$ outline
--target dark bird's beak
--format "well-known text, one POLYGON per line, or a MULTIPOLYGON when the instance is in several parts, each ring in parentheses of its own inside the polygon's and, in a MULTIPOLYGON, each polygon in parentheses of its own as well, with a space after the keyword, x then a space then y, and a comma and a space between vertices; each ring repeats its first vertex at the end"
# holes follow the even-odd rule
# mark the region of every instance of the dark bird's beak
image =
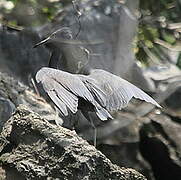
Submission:
POLYGON ((36 45, 32 47, 35 48, 41 45, 46 43, 51 39, 50 36, 45 39, 36 44, 34 44, 36 45))

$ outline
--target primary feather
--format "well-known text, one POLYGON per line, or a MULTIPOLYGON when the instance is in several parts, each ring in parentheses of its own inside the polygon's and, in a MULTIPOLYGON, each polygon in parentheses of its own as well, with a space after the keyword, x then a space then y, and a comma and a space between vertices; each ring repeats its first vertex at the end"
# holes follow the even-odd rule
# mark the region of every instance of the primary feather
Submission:
MULTIPOLYGON (((76 113, 78 108, 78 102, 80 98, 82 98, 86 101, 90 103, 95 107, 95 111, 98 116, 101 120, 105 120, 109 118, 112 118, 110 114, 95 100, 94 96, 98 97, 98 99, 101 103, 105 105, 106 103, 105 98, 105 94, 98 88, 96 84, 93 84, 90 86, 95 88, 95 92, 89 90, 90 87, 87 88, 82 80, 79 75, 73 74, 68 73, 60 70, 55 70, 57 69, 43 67, 37 72, 36 77, 37 82, 42 84, 44 89, 49 96, 64 116, 68 116, 68 112, 67 107, 72 113, 76 113)), ((88 77, 87 80, 85 75, 84 77, 84 81, 85 79, 89 85, 91 82, 90 77, 89 80, 90 82, 88 82, 88 77)))
POLYGON ((86 86, 90 89, 95 92, 95 95, 99 100, 101 96, 101 98, 105 98, 106 99, 101 99, 100 104, 104 107, 109 111, 113 111, 122 109, 124 107, 128 104, 132 97, 140 99, 153 104, 157 106, 157 107, 161 107, 157 102, 143 91, 134 85, 127 81, 113 74, 103 70, 99 69, 93 69, 95 70, 91 70, 91 72, 87 79, 88 81, 88 78, 95 80, 93 81, 88 84, 85 80, 83 81, 85 85, 86 86), (102 92, 100 93, 99 91, 95 91, 95 87, 92 82, 102 90, 105 95, 106 96, 102 96, 102 92))

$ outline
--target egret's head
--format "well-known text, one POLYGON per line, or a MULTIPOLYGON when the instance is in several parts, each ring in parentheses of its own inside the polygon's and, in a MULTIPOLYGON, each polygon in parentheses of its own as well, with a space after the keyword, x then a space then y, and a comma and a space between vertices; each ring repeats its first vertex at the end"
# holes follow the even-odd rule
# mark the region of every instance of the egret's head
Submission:
POLYGON ((73 38, 71 29, 67 27, 63 27, 63 28, 57 30, 50 35, 50 38, 53 40, 60 40, 58 39, 65 40, 71 40, 73 38))
POLYGON ((61 43, 61 41, 70 40, 73 38, 71 29, 67 27, 62 27, 64 28, 61 28, 55 31, 49 36, 45 39, 36 44, 35 44, 34 48, 35 48, 43 44, 45 44, 49 42, 53 42, 53 41, 55 42, 56 41, 61 43))

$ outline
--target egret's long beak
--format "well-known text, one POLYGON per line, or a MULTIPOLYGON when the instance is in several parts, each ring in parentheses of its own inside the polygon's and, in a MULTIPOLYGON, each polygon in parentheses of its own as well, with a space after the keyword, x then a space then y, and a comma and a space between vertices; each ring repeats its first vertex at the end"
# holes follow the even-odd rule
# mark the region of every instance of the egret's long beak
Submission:
POLYGON ((50 36, 45 39, 34 45, 36 46, 32 47, 35 48, 41 45, 46 43, 51 39, 50 36))

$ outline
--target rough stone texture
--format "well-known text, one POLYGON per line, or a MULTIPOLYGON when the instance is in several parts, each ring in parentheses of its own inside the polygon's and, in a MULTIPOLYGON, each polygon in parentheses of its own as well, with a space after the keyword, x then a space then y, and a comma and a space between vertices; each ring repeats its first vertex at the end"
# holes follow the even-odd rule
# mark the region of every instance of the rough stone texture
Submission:
POLYGON ((127 180, 143 180, 147 179, 134 170, 129 168, 121 168, 111 163, 101 152, 96 150, 96 148, 90 145, 73 131, 60 127, 51 124, 47 121, 43 119, 38 115, 30 111, 21 105, 8 121, 4 127, 0 137, 1 156, 0 161, 4 168, 7 176, 13 170, 16 175, 13 179, 22 179, 17 175, 20 174, 22 178, 33 179, 66 179, 68 180, 73 179, 106 180, 104 179, 127 180))
POLYGON ((59 119, 61 122, 61 118, 57 117, 55 112, 51 106, 47 103, 46 103, 44 99, 37 95, 29 88, 13 78, 9 76, 5 73, 0 73, 0 131, 1 131, 4 124, 9 118, 15 110, 18 105, 20 104, 24 104, 30 107, 35 112, 39 113, 43 117, 51 121, 51 120, 55 120, 55 118, 59 119))
POLYGON ((166 99, 165 103, 165 107, 166 107, 164 111, 172 117, 175 121, 180 122, 181 114, 181 84, 180 82, 180 86, 176 89, 174 93, 173 93, 166 99))
POLYGON ((145 121, 142 125, 139 132, 140 136, 139 148, 142 155, 149 163, 151 165, 154 176, 156 180, 171 180, 169 179, 179 180, 181 176, 181 139, 181 127, 180 123, 174 122, 174 119, 172 119, 168 116, 164 114, 159 114, 151 113, 149 116, 149 121, 145 121))

